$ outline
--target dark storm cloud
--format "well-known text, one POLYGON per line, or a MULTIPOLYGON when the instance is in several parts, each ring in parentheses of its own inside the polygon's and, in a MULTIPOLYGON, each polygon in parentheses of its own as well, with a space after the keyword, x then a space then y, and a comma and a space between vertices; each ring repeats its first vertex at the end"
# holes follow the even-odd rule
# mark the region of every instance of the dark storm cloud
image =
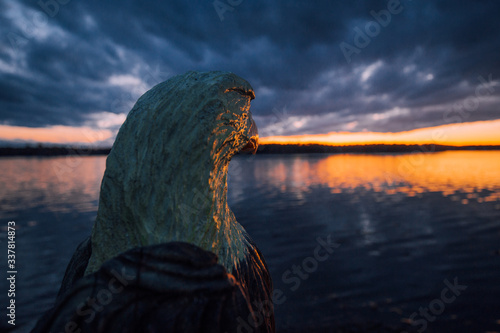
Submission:
POLYGON ((481 84, 479 77, 492 77, 491 93, 481 99, 476 109, 468 114, 466 121, 494 119, 499 118, 500 88, 495 82, 500 78, 499 50, 500 3, 496 1, 413 1, 409 0, 373 1, 232 1, 233 6, 222 0, 231 9, 219 15, 211 1, 95 1, 63 0, 22 1, 0 0, 0 26, 2 34, 0 49, 0 123, 24 126, 77 125, 86 123, 102 112, 126 113, 141 94, 154 85, 172 76, 190 70, 227 70, 242 76, 254 86, 258 96, 251 106, 264 135, 315 133, 343 130, 397 131, 448 123, 452 117, 444 117, 445 113, 471 96, 481 84), (357 51, 346 54, 345 44, 357 51))

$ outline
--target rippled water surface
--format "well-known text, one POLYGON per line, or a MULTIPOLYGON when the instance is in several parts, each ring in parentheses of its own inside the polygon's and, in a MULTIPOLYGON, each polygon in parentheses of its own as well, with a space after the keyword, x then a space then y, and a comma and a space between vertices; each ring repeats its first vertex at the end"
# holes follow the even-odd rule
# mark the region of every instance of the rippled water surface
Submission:
MULTIPOLYGON (((373 155, 270 155, 236 156, 230 164, 228 201, 238 220, 256 241, 266 259, 279 295, 275 307, 278 328, 284 332, 297 332, 360 323, 379 323, 416 330, 426 326, 428 332, 462 331, 467 332, 500 331, 500 152, 443 152, 428 154, 373 155), (318 258, 316 248, 328 240, 335 245, 331 251, 318 258), (443 290, 451 283, 467 286, 453 294, 443 290), (418 312, 431 307, 427 315, 418 312)), ((10 219, 17 223, 17 323, 22 324, 34 318, 51 306, 68 261, 78 243, 89 234, 96 214, 100 182, 105 166, 105 157, 63 157, 59 158, 0 158, 0 223, 3 231, 10 219)), ((0 290, 7 290, 7 284, 2 280, 0 290)), ((0 269, 6 271, 6 255, 0 269)), ((6 302, 5 293, 1 292, 2 305, 6 302)), ((5 231, 1 239, 5 245, 5 231)))

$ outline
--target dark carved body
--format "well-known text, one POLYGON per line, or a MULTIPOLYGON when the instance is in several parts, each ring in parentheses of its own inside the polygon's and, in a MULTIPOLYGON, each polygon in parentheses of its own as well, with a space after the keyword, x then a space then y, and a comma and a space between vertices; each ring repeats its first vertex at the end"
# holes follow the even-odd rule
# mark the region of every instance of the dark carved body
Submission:
POLYGON ((32 332, 89 332, 238 332, 274 332, 274 318, 271 299, 272 285, 266 264, 257 248, 250 249, 250 254, 245 262, 240 263, 240 271, 236 275, 228 274, 222 265, 217 264, 217 256, 189 243, 175 242, 138 248, 126 252, 104 264, 98 272, 84 277, 85 261, 90 255, 90 243, 87 238, 78 248, 69 264, 54 308, 44 315, 32 332))

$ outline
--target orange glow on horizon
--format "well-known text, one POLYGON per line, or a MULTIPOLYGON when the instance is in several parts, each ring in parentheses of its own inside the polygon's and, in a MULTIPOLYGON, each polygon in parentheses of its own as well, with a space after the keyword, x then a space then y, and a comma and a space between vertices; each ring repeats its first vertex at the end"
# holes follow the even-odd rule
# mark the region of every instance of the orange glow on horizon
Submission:
MULTIPOLYGON (((500 145, 500 119, 496 120, 451 124, 392 133, 370 132, 332 132, 325 134, 259 137, 259 143, 263 145, 268 144, 300 144, 347 145, 392 144, 436 144, 457 146, 472 145, 500 145)), ((113 137, 114 133, 110 130, 104 129, 96 129, 86 126, 81 127, 61 126, 55 126, 40 128, 35 128, 18 126, 0 125, 0 140, 11 141, 20 141, 40 143, 67 144, 87 144, 107 140, 113 137)))
POLYGON ((268 144, 298 144, 347 145, 392 144, 433 144, 457 146, 476 145, 500 145, 500 119, 495 120, 464 123, 450 124, 433 127, 424 128, 401 132, 388 133, 372 132, 332 132, 325 134, 263 137, 259 139, 259 143, 263 145, 268 144))
POLYGON ((55 126, 40 128, 35 128, 16 126, 0 125, 0 140, 12 141, 16 140, 21 141, 43 143, 66 144, 87 144, 96 142, 106 140, 112 137, 113 133, 109 130, 104 129, 100 130, 87 127, 55 126))

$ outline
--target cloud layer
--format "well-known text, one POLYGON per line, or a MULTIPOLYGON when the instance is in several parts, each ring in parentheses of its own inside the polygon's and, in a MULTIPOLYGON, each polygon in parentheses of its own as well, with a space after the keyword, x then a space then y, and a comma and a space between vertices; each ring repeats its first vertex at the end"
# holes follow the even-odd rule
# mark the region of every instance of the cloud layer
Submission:
POLYGON ((367 131, 390 132, 454 123, 496 119, 500 118, 500 40, 498 36, 500 5, 498 1, 384 1, 280 1, 272 2, 241 0, 201 1, 107 1, 45 0, 40 1, 0 0, 0 125, 33 127, 68 126, 88 126, 116 131, 122 118, 140 95, 157 83, 190 70, 227 70, 240 75, 253 85, 257 97, 251 105, 262 135, 286 135, 326 133, 334 131, 367 131))

